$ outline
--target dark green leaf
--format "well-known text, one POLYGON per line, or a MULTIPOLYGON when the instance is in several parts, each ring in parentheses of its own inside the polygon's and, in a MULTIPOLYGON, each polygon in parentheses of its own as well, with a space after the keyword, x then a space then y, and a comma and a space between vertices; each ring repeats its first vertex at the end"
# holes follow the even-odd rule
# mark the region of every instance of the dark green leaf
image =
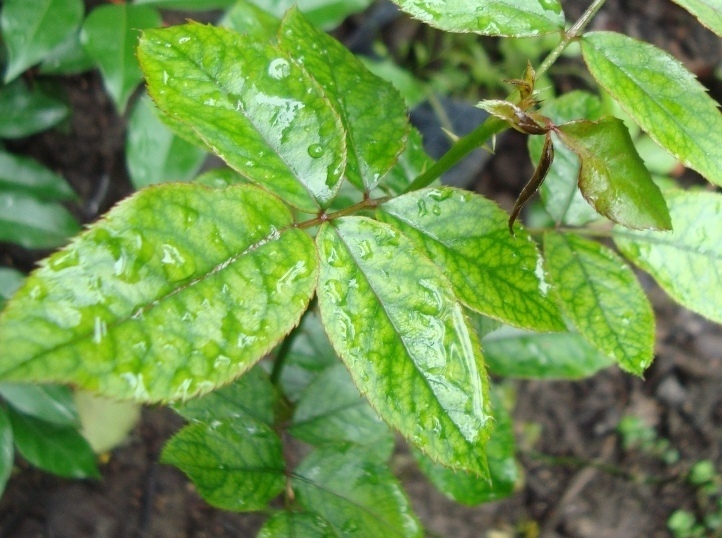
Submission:
POLYGON ((0 318, 0 379, 51 382, 70 382, 112 397, 151 401, 189 398, 229 382, 251 367, 297 324, 316 286, 317 264, 313 244, 307 233, 293 227, 292 213, 276 198, 255 187, 241 185, 222 189, 209 189, 200 185, 179 183, 150 187, 123 201, 65 249, 50 256, 17 293, 0 318))
POLYGON ((722 212, 722 194, 707 192, 670 191, 666 193, 674 227, 674 232, 639 232, 614 229, 614 241, 623 254, 644 270, 650 273, 664 290, 682 305, 718 323, 722 323, 722 228, 719 223, 722 212))
POLYGON ((490 424, 487 380, 478 341, 442 270, 431 262, 418 247, 391 226, 363 217, 344 217, 322 226, 316 238, 321 262, 318 297, 323 322, 336 351, 346 364, 356 384, 382 418, 431 458, 458 469, 465 469, 483 476, 487 474, 484 446, 490 424))
POLYGON ((577 379, 590 376, 599 370, 613 364, 611 360, 588 343, 578 333, 566 332, 548 334, 521 330, 510 327, 503 327, 481 338, 489 371, 501 376, 538 379, 577 379))
POLYGON ((268 519, 257 536, 257 538, 335 538, 339 536, 327 522, 317 514, 309 512, 295 512, 285 511, 283 512, 278 512, 268 519))
POLYGON ((8 413, 12 427, 14 441, 18 452, 23 458, 33 465, 43 470, 68 478, 99 478, 100 474, 96 466, 95 455, 85 439, 72 427, 58 425, 43 421, 8 409, 8 413))
POLYGON ((16 80, 8 85, 0 87, 0 134, 0 138, 19 138, 28 136, 53 127, 65 119, 69 115, 69 110, 66 104, 56 98, 45 93, 39 84, 35 84, 32 90, 28 90, 22 80, 16 80))
POLYGON ((557 133, 564 144, 579 156, 581 163, 578 185, 585 199, 602 215, 629 228, 667 230, 671 228, 671 222, 664 198, 642 162, 622 121, 616 118, 606 117, 596 122, 581 120, 560 125, 557 133))
POLYGON ((641 375, 653 360, 654 333, 654 316, 650 303, 632 271, 616 253, 601 244, 572 234, 566 235, 548 232, 544 237, 544 250, 551 279, 555 284, 564 311, 581 335, 596 348, 615 361, 626 371, 641 375))
POLYGON ((130 117, 128 127, 128 139, 126 147, 126 157, 129 174, 134 186, 138 189, 154 184, 169 181, 188 181, 194 177, 206 158, 206 151, 173 134, 157 116, 155 108, 148 97, 144 96, 137 103, 130 117))
POLYGON ((337 364, 328 368, 315 379, 306 389, 296 407, 289 431, 293 436, 316 446, 335 443, 352 443, 366 446, 372 452, 382 461, 387 460, 393 450, 394 438, 391 432, 360 394, 344 365, 337 364))
POLYGON ((5 0, 0 17, 3 40, 8 50, 8 62, 4 77, 6 83, 14 79, 29 67, 39 62, 77 30, 82 20, 84 8, 82 0, 5 0))
POLYGON ((35 197, 20 193, 0 192, 0 241, 13 242, 30 249, 53 248, 64 244, 72 236, 79 232, 80 228, 74 218, 65 208, 58 204, 38 201, 35 197))
POLYGON ((400 156, 396 164, 382 180, 381 186, 384 190, 388 190, 395 195, 399 195, 406 191, 407 188, 413 180, 427 170, 434 162, 424 150, 422 138, 420 134, 416 128, 412 126, 408 135, 406 147, 400 156))
POLYGON ((279 45, 291 57, 302 57, 305 71, 317 81, 331 101, 342 122, 346 135, 346 145, 348 149, 347 165, 345 173, 347 179, 361 190, 369 192, 391 168, 404 148, 408 125, 405 104, 400 95, 392 85, 370 73, 359 60, 337 41, 313 26, 296 8, 292 8, 283 19, 279 34, 279 45))
POLYGON ((719 149, 722 144, 722 117, 717 104, 707 93, 704 87, 672 56, 650 44, 640 42, 616 32, 593 32, 584 35, 581 41, 584 58, 590 71, 600 84, 621 104, 624 109, 652 138, 676 157, 684 164, 697 171, 715 185, 722 185, 722 168, 719 157, 719 149))
POLYGON ((722 5, 716 0, 672 0, 691 13, 705 26, 720 36, 722 36, 722 5))
POLYGON ((440 269, 451 282, 458 298, 473 310, 518 326, 539 330, 561 330, 565 328, 558 308, 548 295, 549 286, 546 282, 542 259, 532 238, 520 230, 516 237, 510 236, 507 226, 507 214, 494 203, 478 195, 448 187, 438 187, 415 191, 385 203, 380 207, 379 218, 392 224, 413 240, 440 269))
POLYGON ((63 177, 46 168, 33 159, 0 151, 0 191, 4 193, 10 191, 19 191, 30 195, 41 200, 51 201, 70 200, 76 198, 76 194, 68 184, 63 177))
POLYGON ((352 535, 358 538, 370 538, 389 537, 409 538, 422 536, 422 529, 413 512, 400 485, 387 467, 363 447, 350 445, 346 447, 332 447, 316 449, 301 463, 294 473, 293 485, 299 504, 308 510, 318 514, 333 527, 337 534, 344 536, 352 535))
POLYGON ((85 20, 81 33, 81 41, 87 53, 99 66, 105 86, 120 113, 124 111, 130 96, 143 78, 136 59, 135 52, 140 30, 161 26, 162 20, 158 12, 150 7, 124 4, 104 5, 93 10, 85 20))
POLYGON ((72 392, 68 387, 54 385, 16 384, 10 383, 0 383, 0 394, 10 406, 26 415, 62 426, 71 426, 77 428, 80 423, 72 392))
POLYGON ((134 4, 152 6, 164 9, 195 10, 201 11, 225 8, 233 5, 236 0, 135 0, 134 4))
POLYGON ((0 409, 0 495, 2 494, 12 471, 14 457, 13 436, 12 427, 6 412, 1 406, 0 409))
POLYGON ((159 108, 175 119, 191 124, 198 135, 235 170, 303 210, 314 213, 330 204, 341 184, 346 160, 345 140, 341 121, 321 89, 300 64, 272 45, 262 44, 226 29, 193 24, 144 32, 138 54, 148 81, 149 91, 159 108))
POLYGON ((67 38, 50 53, 44 57, 39 67, 40 74, 68 75, 81 73, 95 69, 95 61, 87 54, 80 41, 80 27, 74 32, 66 37, 67 38))
POLYGON ((278 32, 281 22, 279 18, 265 11, 250 1, 238 0, 226 13, 219 23, 220 26, 227 27, 239 33, 249 35, 261 41, 276 41, 278 32))

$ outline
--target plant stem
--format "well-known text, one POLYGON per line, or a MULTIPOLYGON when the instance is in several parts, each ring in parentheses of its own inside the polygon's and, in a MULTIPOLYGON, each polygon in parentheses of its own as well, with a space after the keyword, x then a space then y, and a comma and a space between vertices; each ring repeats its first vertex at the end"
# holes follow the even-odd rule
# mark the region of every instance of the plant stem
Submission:
MULTIPOLYGON (((490 115, 482 124, 469 134, 458 140, 447 153, 443 156, 426 171, 414 179, 412 183, 405 189, 404 194, 428 186, 465 157, 468 153, 481 146, 492 136, 508 128, 508 123, 490 115)), ((547 71, 571 42, 577 39, 585 28, 603 5, 606 0, 594 0, 588 8, 570 29, 562 34, 562 41, 550 52, 536 71, 537 77, 547 71)), ((514 92, 507 99, 511 99, 518 92, 514 92)))
POLYGON ((354 214, 365 209, 372 209, 376 207, 389 199, 391 197, 384 197, 380 198, 368 198, 358 203, 335 212, 327 214, 323 213, 316 217, 300 223, 296 225, 299 229, 304 229, 319 225, 325 222, 344 216, 354 214))

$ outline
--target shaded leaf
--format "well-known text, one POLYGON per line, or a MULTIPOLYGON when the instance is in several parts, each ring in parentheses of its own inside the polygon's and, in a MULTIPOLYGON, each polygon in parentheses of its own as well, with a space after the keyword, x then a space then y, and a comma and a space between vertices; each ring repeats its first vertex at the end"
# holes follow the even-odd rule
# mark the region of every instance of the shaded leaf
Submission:
POLYGON ((259 532, 256 538, 334 538, 339 536, 327 522, 317 514, 310 512, 295 512, 285 511, 275 513, 272 517, 268 519, 259 532))
POLYGON ((251 0, 258 6, 268 12, 280 18, 291 8, 296 4, 312 24, 327 29, 335 28, 349 15, 363 11, 371 4, 373 0, 251 0))
POLYGON ((141 39, 138 55, 147 79, 150 93, 159 108, 174 118, 192 125, 197 134, 232 167, 254 182, 262 185, 298 208, 313 213, 330 204, 340 186, 346 160, 345 140, 340 119, 319 87, 301 65, 273 46, 257 42, 226 29, 192 24, 145 32, 141 39))
POLYGON ((622 121, 616 118, 606 117, 596 122, 584 120, 570 122, 559 126, 557 133, 564 144, 578 155, 581 162, 578 185, 585 199, 602 215, 629 228, 667 230, 672 226, 664 198, 642 162, 622 121))
POLYGON ((80 28, 78 28, 51 52, 43 57, 39 70, 40 74, 63 75, 69 75, 82 73, 91 70, 95 68, 95 62, 86 52, 80 40, 80 28))
POLYGON ((77 30, 83 18, 84 7, 82 0, 5 0, 0 17, 3 40, 8 50, 8 60, 4 78, 6 83, 14 79, 28 68, 39 62, 77 30))
POLYGON ((77 428, 80 424, 77 409, 74 401, 72 391, 67 387, 54 385, 17 384, 11 383, 0 383, 0 394, 14 409, 26 415, 62 426, 71 426, 77 428))
POLYGON ((687 166, 694 169, 716 185, 722 185, 722 168, 719 157, 719 148, 722 144, 722 116, 715 101, 707 95, 706 90, 682 64, 670 55, 650 44, 637 41, 616 32, 593 32, 585 34, 581 41, 584 58, 590 71, 595 78, 622 106, 627 113, 657 142, 687 166))
POLYGON ((440 269, 451 282, 458 298, 473 310, 518 326, 539 330, 561 330, 565 327, 558 308, 548 295, 549 286, 546 282, 542 259, 531 237, 520 232, 517 238, 510 236, 507 226, 507 214, 494 203, 478 195, 448 187, 438 187, 415 191, 385 203, 380 207, 379 218, 392 224, 415 242, 440 269))
POLYGON ((138 5, 145 5, 157 7, 163 9, 196 10, 200 11, 225 8, 233 5, 236 0, 135 0, 134 3, 138 5))
POLYGON ((382 180, 380 186, 383 190, 387 190, 396 195, 400 195, 406 190, 413 180, 427 170, 434 162, 432 158, 424 150, 422 138, 419 132, 415 127, 411 126, 406 143, 406 147, 398 159, 397 163, 382 180))
POLYGON ((405 100, 406 106, 410 109, 418 105, 427 98, 427 88, 424 82, 417 78, 409 71, 398 65, 392 60, 388 58, 377 59, 360 56, 358 58, 369 71, 375 75, 391 83, 405 100))
POLYGON ((549 270, 550 279, 554 282, 564 311, 572 323, 586 340, 630 373, 641 375, 652 362, 654 341, 654 317, 650 303, 632 271, 616 253, 601 244, 572 234, 566 235, 548 232, 544 237, 544 250, 549 270))
POLYGON ((433 0, 393 0, 398 6, 412 16, 432 26, 443 30, 455 32, 473 32, 485 35, 516 37, 532 36, 559 31, 564 27, 564 15, 560 4, 555 0, 487 0, 483 2, 467 2, 463 0, 451 0, 444 2, 433 0))
POLYGON ((324 326, 336 351, 346 364, 357 386, 384 420, 397 429, 414 445, 436 461, 482 475, 487 473, 484 446, 490 424, 488 412, 488 387, 479 345, 450 284, 439 269, 409 240, 391 226, 363 217, 344 217, 322 226, 316 238, 321 262, 318 298, 324 326))
POLYGON ((65 208, 58 204, 38 201, 35 197, 20 193, 0 192, 0 241, 13 242, 30 249, 40 249, 57 247, 67 242, 68 238, 74 235, 80 231, 80 227, 73 217, 65 208))
POLYGON ((694 15, 699 21, 702 24, 720 36, 722 36, 722 6, 717 0, 672 0, 676 3, 694 15))
POLYGON ((40 200, 52 201, 69 200, 76 198, 76 194, 63 177, 51 171, 33 159, 0 151, 0 189, 3 193, 11 191, 26 193, 40 200))
POLYGON ((14 459, 14 448, 12 427, 6 412, 1 406, 0 408, 0 496, 4 491, 5 487, 12 471, 14 459))
POLYGON ((4 306, 6 301, 10 299, 15 292, 22 284, 25 278, 24 274, 16 270, 5 267, 0 267, 0 311, 4 306))
POLYGON ((150 401, 188 398, 227 383, 248 369, 297 324, 316 286, 317 261, 310 237, 292 226, 292 214, 278 199, 253 186, 236 186, 221 190, 181 183, 150 187, 121 202, 109 214, 76 239, 69 247, 51 256, 27 280, 0 317, 0 379, 67 382, 114 397, 150 401))
POLYGON ((666 192, 674 227, 674 232, 639 232, 614 229, 614 240, 620 251, 642 269, 650 273, 661 287, 675 300, 686 307, 718 323, 722 323, 722 229, 719 224, 722 213, 722 194, 707 192, 686 192, 677 190, 666 192))
POLYGON ((342 121, 345 132, 348 152, 345 176, 353 185, 368 193, 391 168, 404 148, 408 125, 405 104, 400 95, 392 85, 374 75, 347 49, 337 41, 315 27, 295 8, 291 8, 284 18, 279 31, 279 45, 291 57, 302 56, 304 68, 322 87, 342 121))
POLYGON ((47 422, 7 409, 13 433, 14 442, 18 453, 31 464, 43 470, 68 478, 99 478, 100 474, 96 466, 95 455, 86 440, 72 427, 59 425, 47 422))
POLYGON ((400 485, 385 464, 381 463, 363 447, 352 446, 317 448, 300 464, 293 474, 293 489, 300 505, 326 520, 339 535, 353 535, 359 538, 398 537, 409 538, 422 536, 422 530, 400 485))
POLYGON ((135 52, 140 30, 161 26, 162 20, 158 12, 149 7, 122 3, 124 4, 103 5, 93 10, 88 16, 83 24, 81 34, 81 42, 88 55, 94 59, 100 69, 105 86, 120 113, 125 110, 128 100, 141 81, 142 75, 136 59, 135 52))
POLYGON ((31 135, 53 127, 65 119, 69 114, 69 108, 65 103, 45 92, 40 84, 35 84, 30 91, 21 80, 17 80, 7 85, 0 87, 0 116, 3 120, 0 124, 0 138, 19 138, 31 135))

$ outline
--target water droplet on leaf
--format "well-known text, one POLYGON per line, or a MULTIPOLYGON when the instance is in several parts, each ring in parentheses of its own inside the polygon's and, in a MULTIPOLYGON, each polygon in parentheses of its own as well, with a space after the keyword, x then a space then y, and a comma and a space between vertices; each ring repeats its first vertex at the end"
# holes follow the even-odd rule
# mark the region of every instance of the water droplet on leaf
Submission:
POLYGON ((324 147, 320 144, 311 144, 308 148, 308 154, 313 158, 319 158, 323 155, 325 151, 324 147))

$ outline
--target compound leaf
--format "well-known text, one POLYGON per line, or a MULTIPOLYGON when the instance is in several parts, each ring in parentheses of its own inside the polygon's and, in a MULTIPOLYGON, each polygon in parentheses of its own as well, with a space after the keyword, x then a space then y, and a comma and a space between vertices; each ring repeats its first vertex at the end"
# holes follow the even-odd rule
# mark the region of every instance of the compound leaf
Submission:
POLYGON ((316 449, 304 460, 294 472, 293 487, 300 505, 320 516, 331 525, 338 535, 344 536, 352 534, 359 538, 395 537, 404 538, 421 537, 422 530, 400 485, 388 468, 364 447, 351 445, 344 447, 329 447, 316 449))
POLYGON ((76 32, 83 18, 84 7, 82 0, 6 0, 3 5, 0 20, 3 40, 8 50, 8 60, 4 79, 6 83, 14 79, 29 67, 37 63, 76 32))
POLYGON ((412 16, 434 27, 450 32, 473 32, 485 35, 516 37, 534 36, 558 31, 564 28, 564 16, 561 6, 557 0, 481 0, 473 3, 463 0, 448 0, 444 2, 436 0, 393 0, 398 6, 412 16))
POLYGON ((336 538, 339 536, 333 529, 327 521, 317 514, 308 512, 298 512, 285 511, 278 512, 268 519, 257 535, 257 538, 336 538))
POLYGON ((361 190, 369 192, 391 168, 404 148, 408 125, 405 104, 399 93, 392 85, 369 72, 357 57, 337 41, 314 27, 295 6, 284 16, 279 33, 279 46, 291 56, 303 56, 303 67, 320 85, 333 104, 343 123, 348 151, 346 178, 361 190))
POLYGON ((3 120, 0 124, 0 138, 19 138, 29 136, 50 128, 64 120, 69 114, 69 108, 65 103, 45 92, 40 84, 35 84, 31 91, 27 88, 22 80, 16 80, 5 86, 0 87, 0 116, 3 120))
POLYGON ((593 32, 585 34, 581 41, 583 56, 591 73, 603 88, 607 90, 640 127, 684 164, 700 173, 715 185, 722 185, 722 168, 718 157, 722 139, 722 116, 717 105, 704 88, 676 59, 652 45, 640 42, 616 32, 593 32))
POLYGON ((64 244, 70 236, 74 235, 80 231, 80 227, 72 215, 62 206, 56 203, 39 201, 33 196, 17 192, 0 192, 0 241, 13 242, 30 249, 54 248, 64 244))
POLYGON ((175 119, 190 124, 198 135, 234 169, 302 210, 314 213, 330 204, 341 184, 346 162, 345 137, 341 121, 321 89, 300 64, 272 45, 258 42, 227 29, 192 24, 146 31, 141 39, 138 55, 148 82, 149 92, 160 109, 175 119))
POLYGON ((595 122, 584 120, 570 122, 559 126, 557 133, 564 144, 577 154, 581 162, 578 184, 585 199, 602 215, 629 228, 667 230, 671 228, 671 222, 664 198, 636 151, 628 131, 621 120, 610 116, 595 122))
POLYGON ((384 420, 397 429, 414 445, 433 459, 446 465, 467 470, 482 476, 487 475, 484 446, 490 424, 487 380, 478 341, 442 270, 431 262, 417 246, 391 226, 363 217, 345 217, 323 225, 316 236, 321 265, 318 295, 320 309, 325 328, 336 351, 346 364, 357 386, 384 420))
POLYGON ((158 12, 150 7, 126 4, 118 4, 101 6, 93 10, 86 19, 81 30, 81 42, 88 55, 92 57, 100 68, 104 83, 118 110, 122 113, 125 109, 129 98, 143 78, 135 56, 135 50, 140 30, 161 26, 162 20, 158 12))
POLYGON ((551 280, 555 283, 562 307, 571 322, 588 342, 615 361, 626 371, 640 376, 651 363, 653 358, 654 332, 654 316, 648 300, 632 271, 617 254, 607 247, 572 234, 566 235, 549 232, 544 235, 544 250, 551 280))
POLYGON ((0 383, 0 394, 10 406, 23 413, 41 420, 62 426, 71 426, 76 428, 81 424, 72 392, 68 387, 56 385, 47 385, 0 383))
POLYGON ((650 273, 664 290, 682 305, 718 323, 722 323, 722 228, 718 225, 722 211, 722 194, 706 192, 688 192, 673 190, 666 193, 674 228, 674 232, 640 232, 615 229, 614 240, 620 251, 642 269, 650 273))
POLYGON ((448 187, 439 187, 414 191, 385 203, 380 207, 379 218, 393 225, 414 241, 440 268, 453 285, 458 298, 473 310, 513 325, 543 331, 565 329, 558 307, 548 295, 549 286, 545 280, 543 261, 532 238, 520 231, 516 237, 510 236, 507 224, 508 215, 494 203, 478 195, 448 187))
POLYGON ((41 200, 52 201, 71 200, 76 198, 76 194, 68 184, 63 177, 51 171, 33 159, 0 151, 0 190, 4 192, 13 191, 23 192, 41 200))
POLYGON ((50 256, 15 295, 0 318, 0 378, 25 381, 70 382, 112 397, 151 401, 189 398, 231 381, 254 364, 297 324, 316 286, 317 261, 311 238, 293 226, 292 214, 278 199, 255 187, 243 185, 213 190, 199 185, 178 183, 149 187, 122 202, 66 248, 50 256))
POLYGON ((12 471, 14 459, 13 435, 11 423, 5 410, 0 406, 0 495, 4 490, 12 471))

